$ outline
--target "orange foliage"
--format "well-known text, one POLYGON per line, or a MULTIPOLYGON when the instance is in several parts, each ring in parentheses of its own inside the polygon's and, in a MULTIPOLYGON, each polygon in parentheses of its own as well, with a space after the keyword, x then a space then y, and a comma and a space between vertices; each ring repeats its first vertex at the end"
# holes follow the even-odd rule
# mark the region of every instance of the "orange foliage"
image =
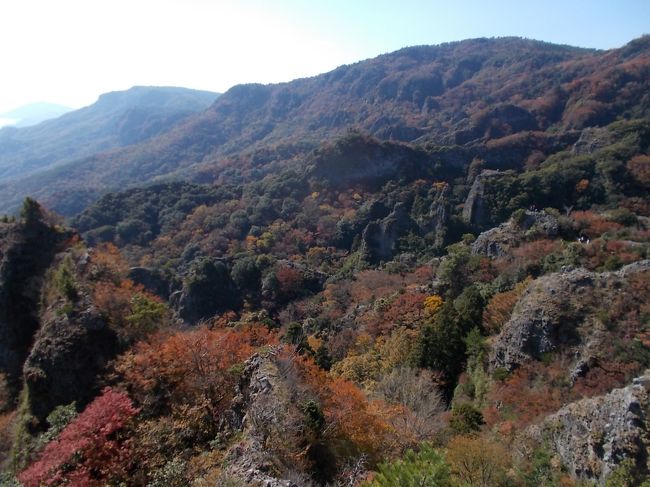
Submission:
POLYGON ((424 303, 424 308, 428 315, 435 316, 442 306, 443 304, 443 300, 440 296, 436 295, 432 295, 425 298, 424 303))
POLYGON ((490 334, 497 333, 509 318, 514 308, 522 293, 531 282, 530 277, 515 286, 512 290, 496 294, 491 298, 486 307, 483 314, 483 326, 490 334))
POLYGON ((504 485, 506 471, 510 465, 509 453, 502 444, 480 437, 457 436, 448 443, 445 457, 455 475, 465 485, 471 486, 494 487, 504 485))
POLYGON ((93 300, 98 309, 107 316, 110 322, 117 325, 123 324, 125 317, 129 312, 130 307, 129 303, 134 294, 145 292, 143 286, 136 284, 132 280, 125 279, 116 284, 111 281, 100 281, 95 285, 93 293, 93 300))
POLYGON ((542 239, 530 242, 526 242, 511 250, 511 257, 501 257, 494 260, 493 264, 498 273, 502 273, 519 268, 525 268, 531 265, 536 265, 546 256, 554 252, 558 251, 561 245, 560 242, 547 239, 542 239))
POLYGON ((603 216, 591 211, 576 211, 571 214, 571 216, 578 228, 589 237, 593 239, 607 232, 613 232, 623 227, 620 224, 607 220, 603 216))
POLYGON ((300 294, 303 280, 299 271, 290 267, 284 266, 277 270, 275 276, 278 282, 279 290, 284 297, 290 298, 300 294))
POLYGON ((97 245, 92 251, 91 258, 91 269, 92 277, 96 279, 112 280, 124 277, 128 273, 129 266, 117 247, 111 243, 97 245))
POLYGON ((256 348, 263 345, 277 343, 277 336, 265 328, 254 327, 239 331, 228 329, 218 329, 212 330, 203 327, 187 332, 181 332, 170 335, 160 334, 156 335, 146 342, 141 342, 120 358, 115 369, 122 374, 135 399, 143 403, 147 397, 157 397, 164 402, 178 405, 189 402, 198 403, 207 399, 212 415, 218 414, 227 403, 226 399, 232 395, 234 384, 238 376, 231 369, 234 365, 240 364, 253 354, 256 348))
POLYGON ((641 184, 646 185, 650 185, 650 155, 637 155, 630 160, 627 164, 627 169, 641 184))
POLYGON ((357 386, 348 380, 337 378, 333 378, 309 359, 298 356, 295 360, 301 377, 322 403, 326 421, 324 437, 332 443, 335 449, 344 454, 364 453, 370 456, 372 462, 379 460, 381 454, 385 454, 395 448, 397 444, 395 433, 389 425, 389 421, 394 410, 382 402, 368 400, 357 386))
POLYGON ((549 366, 545 366, 537 362, 521 365, 504 383, 495 385, 488 395, 488 403, 500 403, 499 409, 485 410, 484 420, 490 426, 505 420, 511 421, 519 427, 527 426, 540 417, 560 408, 566 399, 563 395, 564 391, 553 384, 564 384, 568 366, 561 361, 553 363, 549 366))
POLYGON ((581 179, 575 186, 576 192, 580 193, 583 192, 588 189, 588 188, 590 184, 589 180, 585 179, 581 179))

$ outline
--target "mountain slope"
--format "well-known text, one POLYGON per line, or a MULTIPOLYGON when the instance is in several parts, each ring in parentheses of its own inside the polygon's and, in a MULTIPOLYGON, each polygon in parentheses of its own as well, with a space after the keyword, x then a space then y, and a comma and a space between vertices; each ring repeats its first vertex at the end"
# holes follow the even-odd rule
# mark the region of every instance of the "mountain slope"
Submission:
POLYGON ((412 47, 337 69, 315 77, 274 85, 242 85, 233 87, 206 110, 176 125, 173 129, 149 141, 115 152, 91 157, 3 188, 0 209, 16 205, 25 194, 32 194, 48 206, 66 214, 77 213, 104 191, 169 178, 199 178, 208 182, 226 176, 235 181, 269 171, 268 163, 288 160, 354 127, 382 139, 473 146, 519 133, 544 131, 555 133, 609 123, 620 118, 638 118, 650 114, 648 82, 650 75, 650 37, 644 37, 616 50, 601 52, 514 38, 471 40, 437 46, 412 47))
POLYGON ((214 93, 178 88, 135 87, 126 91, 103 94, 94 104, 32 127, 19 128, 7 126, 0 131, 0 178, 9 179, 28 175, 47 168, 104 151, 143 141, 164 131, 174 123, 191 114, 207 108, 218 95, 214 93))

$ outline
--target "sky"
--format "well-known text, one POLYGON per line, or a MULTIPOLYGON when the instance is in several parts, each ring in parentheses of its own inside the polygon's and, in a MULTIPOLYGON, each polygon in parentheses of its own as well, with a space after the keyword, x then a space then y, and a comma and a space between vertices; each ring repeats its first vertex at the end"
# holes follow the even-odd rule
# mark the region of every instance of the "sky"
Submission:
POLYGON ((93 103, 101 93, 126 89, 135 85, 178 86, 222 92, 239 83, 275 83, 318 74, 340 66, 412 45, 433 44, 478 37, 520 36, 557 43, 604 49, 619 47, 650 30, 650 0, 428 0, 17 0, 0 2, 0 114, 27 103, 45 101, 77 108, 93 103))

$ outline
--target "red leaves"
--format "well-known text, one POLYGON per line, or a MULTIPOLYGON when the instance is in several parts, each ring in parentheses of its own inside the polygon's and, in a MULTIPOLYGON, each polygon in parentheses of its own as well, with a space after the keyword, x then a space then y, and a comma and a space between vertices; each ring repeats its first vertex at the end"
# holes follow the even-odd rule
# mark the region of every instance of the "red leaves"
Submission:
POLYGON ((64 429, 58 438, 47 444, 36 462, 19 474, 18 479, 27 487, 46 485, 54 485, 65 480, 71 485, 82 486, 104 485, 107 479, 123 475, 129 451, 129 442, 121 439, 117 433, 124 428, 128 421, 138 412, 126 394, 107 388, 87 408, 64 429))

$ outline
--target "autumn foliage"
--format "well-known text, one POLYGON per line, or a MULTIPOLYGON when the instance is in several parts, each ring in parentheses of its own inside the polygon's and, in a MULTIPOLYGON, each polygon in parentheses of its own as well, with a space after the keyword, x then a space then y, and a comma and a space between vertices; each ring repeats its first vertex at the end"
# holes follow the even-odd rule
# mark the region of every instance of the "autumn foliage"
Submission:
POLYGON ((207 400, 214 416, 227 405, 226 398, 230 397, 237 374, 232 367, 242 363, 254 353, 256 347, 277 342, 277 337, 262 326, 256 326, 243 330, 198 328, 187 332, 168 335, 163 333, 154 336, 148 341, 139 343, 130 351, 120 358, 116 368, 123 376, 137 402, 154 401, 164 410, 172 404, 197 403, 207 400))
POLYGON ((116 478, 124 478, 127 468, 130 463, 130 442, 120 436, 120 432, 138 412, 127 395, 107 387, 87 408, 64 429, 58 438, 48 443, 36 461, 18 476, 25 487, 34 487, 67 484, 81 487, 106 485, 107 481, 116 478))

